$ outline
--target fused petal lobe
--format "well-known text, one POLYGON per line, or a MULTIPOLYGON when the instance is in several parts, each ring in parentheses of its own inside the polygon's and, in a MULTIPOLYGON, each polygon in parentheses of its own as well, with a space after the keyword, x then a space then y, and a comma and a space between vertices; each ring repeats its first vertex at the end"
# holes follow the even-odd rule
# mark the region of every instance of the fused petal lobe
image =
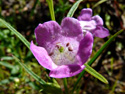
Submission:
POLYGON ((79 21, 82 28, 82 29, 86 31, 87 29, 87 31, 94 30, 96 27, 96 22, 92 20, 90 21, 79 21))
POLYGON ((71 77, 75 75, 76 75, 82 71, 85 67, 84 65, 80 66, 81 65, 63 65, 61 66, 60 66, 55 69, 51 70, 49 75, 50 77, 59 78, 71 77))
POLYGON ((81 40, 79 47, 79 49, 78 54, 82 62, 82 64, 80 65, 82 65, 87 61, 90 56, 92 52, 93 42, 93 37, 91 33, 90 32, 86 32, 86 33, 85 37, 81 40))
POLYGON ((82 34, 82 29, 78 20, 70 17, 65 17, 67 18, 64 18, 61 24, 62 30, 63 35, 67 37, 76 37, 81 36, 81 39, 83 37, 82 34))
POLYGON ((79 16, 78 15, 78 20, 83 21, 90 21, 92 16, 92 9, 88 8, 86 8, 82 9, 82 10, 79 16))
POLYGON ((95 21, 97 25, 101 25, 102 26, 103 25, 103 21, 101 17, 97 15, 95 16, 93 16, 92 19, 93 20, 95 21))
POLYGON ((60 25, 56 22, 54 21, 48 21, 50 22, 46 22, 42 24, 39 24, 35 30, 36 40, 39 45, 46 48, 47 45, 48 47, 48 45, 53 43, 54 42, 60 37, 61 29, 60 25))
POLYGON ((42 66, 50 70, 55 68, 58 66, 56 66, 48 55, 47 51, 42 47, 41 47, 34 45, 34 44, 32 41, 30 47, 31 51, 41 66, 42 66))
POLYGON ((97 28, 96 29, 92 31, 93 35, 100 38, 104 38, 108 36, 109 36, 109 33, 108 29, 105 28, 101 26, 97 26, 97 28))

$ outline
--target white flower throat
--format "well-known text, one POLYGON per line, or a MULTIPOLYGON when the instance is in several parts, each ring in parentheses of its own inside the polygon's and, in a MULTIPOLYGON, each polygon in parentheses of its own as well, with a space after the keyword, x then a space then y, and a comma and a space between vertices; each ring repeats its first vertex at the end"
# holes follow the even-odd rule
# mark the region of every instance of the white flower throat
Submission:
POLYGON ((60 42, 56 43, 55 47, 51 53, 49 53, 50 56, 53 61, 56 65, 62 65, 73 64, 77 59, 76 60, 76 55, 78 50, 78 46, 77 43, 78 45, 77 41, 71 41, 73 42, 68 42, 62 43, 60 42))
POLYGON ((95 29, 96 27, 96 22, 93 20, 89 21, 79 21, 80 23, 81 28, 82 27, 83 32, 87 31, 86 30, 90 31, 95 29))

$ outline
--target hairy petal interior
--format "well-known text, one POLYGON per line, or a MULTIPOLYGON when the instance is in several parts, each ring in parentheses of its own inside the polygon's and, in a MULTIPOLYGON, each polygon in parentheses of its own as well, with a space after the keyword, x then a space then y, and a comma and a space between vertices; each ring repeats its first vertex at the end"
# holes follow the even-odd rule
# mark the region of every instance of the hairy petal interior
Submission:
POLYGON ((79 42, 74 39, 70 38, 63 37, 55 43, 55 48, 54 46, 53 51, 52 49, 50 54, 49 52, 49 54, 53 61, 56 65, 61 65, 74 64, 77 60, 78 62, 77 56, 76 58, 77 54, 79 45, 79 42))

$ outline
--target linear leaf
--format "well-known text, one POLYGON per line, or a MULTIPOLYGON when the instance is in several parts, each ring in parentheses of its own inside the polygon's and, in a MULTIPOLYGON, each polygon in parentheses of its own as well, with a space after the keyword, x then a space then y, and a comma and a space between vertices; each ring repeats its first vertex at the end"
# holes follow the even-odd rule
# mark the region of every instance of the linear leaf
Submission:
POLYGON ((51 18, 54 22, 55 21, 55 17, 54 10, 53 0, 46 0, 46 1, 48 4, 51 16, 51 18))
POLYGON ((9 63, 4 61, 0 61, 0 65, 4 66, 10 69, 13 69, 15 67, 13 65, 9 64, 9 63))
POLYGON ((68 13, 67 16, 68 17, 72 17, 74 13, 78 7, 79 5, 83 0, 78 0, 71 8, 68 13))
POLYGON ((88 65, 91 65, 98 57, 109 44, 114 40, 117 36, 118 35, 122 32, 124 31, 122 30, 121 30, 116 33, 111 37, 110 37, 108 41, 106 41, 106 42, 99 50, 94 56, 88 63, 88 65))
POLYGON ((30 43, 26 40, 27 39, 23 37, 25 36, 23 36, 15 29, 8 23, 2 19, 0 17, 0 22, 4 25, 17 36, 30 50, 30 43))
POLYGON ((42 84, 42 90, 48 94, 54 94, 52 93, 57 94, 62 94, 62 91, 58 83, 57 82, 49 83, 46 82, 37 75, 32 71, 28 69, 26 65, 21 62, 20 61, 17 57, 13 56, 16 61, 30 74, 34 79, 42 84))
POLYGON ((87 67, 85 67, 85 71, 86 71, 92 75, 96 78, 105 83, 108 84, 108 82, 106 78, 105 78, 95 70, 87 64, 83 64, 87 67))
POLYGON ((26 65, 21 62, 20 61, 17 57, 13 56, 13 57, 25 70, 36 80, 42 84, 46 84, 47 83, 43 80, 37 75, 32 71, 28 69, 26 65))
POLYGON ((1 57, 1 60, 13 60, 13 57, 8 56, 5 56, 1 57))
POLYGON ((93 9, 99 5, 107 1, 108 0, 101 0, 99 1, 92 7, 93 9))

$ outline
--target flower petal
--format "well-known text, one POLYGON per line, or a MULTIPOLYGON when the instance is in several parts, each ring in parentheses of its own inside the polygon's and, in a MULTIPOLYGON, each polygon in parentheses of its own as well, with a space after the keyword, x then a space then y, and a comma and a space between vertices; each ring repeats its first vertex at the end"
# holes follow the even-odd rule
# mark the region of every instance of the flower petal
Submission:
POLYGON ((91 33, 90 32, 86 32, 86 33, 85 37, 81 40, 79 48, 78 54, 82 62, 82 64, 80 65, 82 65, 87 61, 90 56, 92 52, 93 42, 93 37, 91 33))
POLYGON ((30 49, 33 54, 41 66, 42 66, 50 70, 55 68, 58 66, 56 66, 48 55, 47 51, 42 47, 37 47, 39 46, 34 45, 33 41, 31 41, 30 49))
POLYGON ((43 47, 47 48, 60 37, 61 29, 60 25, 58 23, 54 21, 48 21, 50 22, 46 22, 42 24, 39 24, 35 30, 36 40, 39 45, 43 47))
POLYGON ((109 33, 108 29, 105 28, 101 26, 97 26, 97 28, 96 29, 92 31, 93 35, 100 38, 104 38, 108 36, 109 36, 109 33))
POLYGON ((82 28, 82 29, 86 31, 86 30, 89 31, 96 29, 96 22, 93 20, 89 21, 79 21, 82 28))
POLYGON ((82 37, 83 37, 82 33, 82 29, 78 20, 74 18, 69 17, 65 17, 67 18, 64 18, 61 24, 62 30, 63 35, 69 37, 78 37, 80 35, 82 37))
POLYGON ((103 21, 101 17, 97 15, 95 16, 93 16, 92 19, 93 20, 95 21, 97 25, 101 25, 102 26, 103 25, 103 21))
POLYGON ((83 21, 90 21, 92 16, 92 9, 88 8, 86 8, 82 9, 82 10, 79 16, 78 15, 78 20, 83 21))
POLYGON ((71 77, 80 73, 85 67, 84 65, 80 66, 81 65, 63 65, 61 66, 60 66, 55 69, 51 70, 49 75, 50 77, 59 78, 71 77))

